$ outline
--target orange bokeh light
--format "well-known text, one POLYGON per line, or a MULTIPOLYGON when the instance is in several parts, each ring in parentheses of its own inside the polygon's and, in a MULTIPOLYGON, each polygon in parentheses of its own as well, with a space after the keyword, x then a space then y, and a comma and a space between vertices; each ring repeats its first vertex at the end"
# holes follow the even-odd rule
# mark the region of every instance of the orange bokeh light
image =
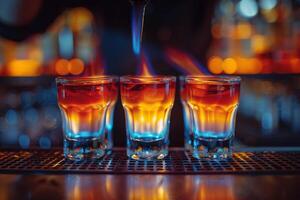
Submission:
POLYGON ((71 26, 74 31, 79 31, 85 27, 88 26, 90 26, 93 20, 93 14, 87 9, 83 7, 78 7, 69 11, 68 14, 70 16, 69 18, 69 22, 71 26))
POLYGON ((262 64, 262 63, 259 59, 255 58, 253 58, 249 61, 252 63, 253 67, 252 72, 253 74, 257 74, 261 72, 263 67, 262 64))
POLYGON ((225 73, 228 74, 234 74, 237 70, 238 67, 236 62, 235 59, 231 58, 227 58, 223 61, 222 66, 222 67, 225 73))
MULTIPOLYGON (((222 58, 217 56, 213 56, 209 59, 208 63, 208 67, 210 71, 214 74, 220 74, 223 72, 226 74, 257 74, 262 73, 264 64, 263 63, 260 59, 256 58, 235 57, 229 57, 223 60, 222 59, 222 58)), ((294 59, 294 66, 298 64, 296 59, 295 61, 294 59)), ((300 73, 300 65, 298 65, 299 71, 300 73)))
POLYGON ((84 70, 84 65, 83 61, 77 58, 73 58, 75 59, 71 59, 69 62, 69 72, 74 75, 78 75, 82 73, 84 70))
POLYGON ((243 23, 239 23, 236 27, 235 34, 236 32, 236 38, 241 39, 246 39, 250 38, 252 33, 252 29, 251 25, 247 22, 241 22, 243 23))
POLYGON ((9 76, 39 76, 41 72, 40 67, 40 62, 39 62, 35 60, 27 59, 23 59, 21 60, 13 60, 8 63, 7 68, 7 72, 9 76))
POLYGON ((254 35, 252 38, 251 45, 252 51, 258 54, 261 53, 265 52, 268 48, 268 41, 269 41, 265 36, 261 35, 254 35))
POLYGON ((268 23, 272 23, 276 22, 277 18, 278 20, 278 15, 275 9, 268 10, 264 10, 263 8, 262 13, 264 17, 268 23))
POLYGON ((55 70, 57 74, 62 75, 67 75, 69 72, 69 61, 65 59, 59 59, 55 64, 55 70))
POLYGON ((69 73, 73 75, 77 75, 81 74, 84 70, 84 65, 83 61, 77 58, 74 58, 69 61, 65 59, 59 59, 55 64, 55 70, 58 75, 65 75, 69 74, 69 73))
POLYGON ((222 58, 215 56, 214 56, 210 58, 208 62, 208 65, 209 71, 213 73, 214 74, 221 74, 223 72, 222 63, 223 62, 222 58))
POLYGON ((240 57, 236 59, 238 66, 237 72, 235 73, 242 74, 257 74, 261 72, 263 67, 263 65, 261 61, 259 59, 255 58, 240 58, 240 57))

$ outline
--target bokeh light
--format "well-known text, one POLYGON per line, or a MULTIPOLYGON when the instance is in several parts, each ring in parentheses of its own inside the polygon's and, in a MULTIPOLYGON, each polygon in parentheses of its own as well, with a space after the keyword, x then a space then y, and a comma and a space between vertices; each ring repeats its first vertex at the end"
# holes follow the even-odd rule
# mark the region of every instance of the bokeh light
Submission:
POLYGON ((258 14, 258 8, 257 4, 255 0, 241 0, 238 5, 238 11, 240 14, 241 15, 247 18, 251 18, 258 14))
POLYGON ((242 22, 238 24, 237 23, 236 30, 236 38, 241 39, 247 39, 251 37, 252 32, 252 28, 249 22, 242 22))
POLYGON ((266 36, 260 35, 257 34, 252 37, 251 45, 252 51, 258 54, 264 52, 265 52, 268 47, 267 41, 269 40, 265 37, 266 36))
POLYGON ((277 0, 260 0, 259 3, 259 4, 262 9, 269 10, 273 9, 276 5, 278 3, 277 0))
POLYGON ((222 67, 225 73, 228 74, 234 74, 237 70, 237 65, 236 61, 232 58, 227 58, 223 61, 222 66, 222 67))
POLYGON ((29 148, 30 143, 30 139, 28 135, 26 134, 21 134, 20 136, 19 134, 18 140, 19 144, 21 147, 21 148, 25 149, 29 148))
POLYGON ((214 56, 210 58, 208 62, 208 65, 209 71, 213 73, 214 74, 221 74, 223 71, 222 65, 223 61, 222 58, 215 56, 214 56))
POLYGON ((74 75, 78 75, 82 73, 84 70, 84 65, 83 61, 77 58, 73 58, 75 59, 71 59, 69 62, 70 73, 74 75))
POLYGON ((19 117, 17 112, 15 112, 17 111, 13 109, 9 109, 6 113, 5 115, 6 123, 9 125, 14 125, 18 124, 18 121, 19 117))
POLYGON ((35 60, 27 59, 20 59, 18 60, 13 60, 8 63, 7 71, 8 75, 13 76, 38 76, 41 74, 41 70, 40 67, 41 63, 35 60))
POLYGON ((77 75, 81 74, 84 70, 84 63, 81 59, 77 58, 74 58, 70 60, 62 59, 57 60, 57 61, 55 64, 55 70, 58 75, 66 75, 68 74, 77 75))
POLYGON ((69 18, 69 23, 70 23, 73 30, 75 31, 79 31, 91 25, 91 23, 93 20, 93 14, 87 9, 83 7, 79 7, 72 9, 69 13, 72 17, 69 18))
POLYGON ((67 75, 69 71, 68 66, 69 68, 69 64, 68 60, 64 59, 59 59, 55 64, 55 70, 58 75, 67 75))
POLYGON ((277 11, 273 9, 271 10, 262 10, 262 13, 265 18, 265 19, 268 23, 272 23, 277 21, 278 17, 277 11))
POLYGON ((240 57, 236 59, 238 66, 237 72, 235 73, 242 74, 257 74, 261 72, 262 70, 262 64, 260 60, 255 58, 242 58, 240 57))

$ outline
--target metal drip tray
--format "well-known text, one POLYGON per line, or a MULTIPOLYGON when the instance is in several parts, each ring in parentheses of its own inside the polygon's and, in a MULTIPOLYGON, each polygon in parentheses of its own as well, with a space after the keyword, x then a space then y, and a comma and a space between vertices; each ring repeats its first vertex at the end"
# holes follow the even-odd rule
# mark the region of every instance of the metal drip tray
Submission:
POLYGON ((137 161, 127 158, 125 149, 116 149, 109 155, 97 160, 89 160, 78 162, 69 161, 63 158, 62 150, 53 149, 55 150, 0 150, 0 173, 28 173, 32 174, 37 173, 59 173, 64 174, 85 173, 94 174, 92 173, 115 174, 286 174, 300 173, 300 152, 259 152, 255 153, 251 152, 241 152, 235 153, 232 159, 225 161, 216 161, 198 160, 194 158, 189 154, 180 149, 171 149, 168 157, 163 160, 147 161, 137 161))

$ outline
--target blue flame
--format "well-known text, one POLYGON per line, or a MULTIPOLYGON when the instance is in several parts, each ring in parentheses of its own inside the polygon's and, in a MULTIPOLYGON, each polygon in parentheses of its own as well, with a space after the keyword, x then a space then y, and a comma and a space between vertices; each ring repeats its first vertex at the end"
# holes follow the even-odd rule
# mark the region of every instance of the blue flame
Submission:
POLYGON ((143 3, 132 3, 133 8, 132 9, 132 46, 134 54, 138 56, 141 52, 141 45, 143 29, 144 18, 145 4, 143 3))

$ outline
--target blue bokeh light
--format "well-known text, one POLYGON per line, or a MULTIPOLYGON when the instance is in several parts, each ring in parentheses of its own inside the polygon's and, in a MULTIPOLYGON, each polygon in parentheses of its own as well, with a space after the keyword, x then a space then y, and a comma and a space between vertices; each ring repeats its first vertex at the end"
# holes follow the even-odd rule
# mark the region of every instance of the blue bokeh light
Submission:
POLYGON ((6 112, 5 117, 6 121, 8 125, 14 125, 18 124, 18 114, 15 110, 11 109, 10 109, 6 112))
POLYGON ((277 0, 260 0, 259 3, 259 4, 262 9, 270 10, 274 8, 277 4, 278 3, 277 0))
POLYGON ((18 139, 19 143, 19 144, 21 147, 21 148, 25 149, 29 148, 30 143, 30 139, 28 135, 24 134, 21 134, 18 139))
POLYGON ((254 0, 241 0, 238 4, 238 10, 239 14, 247 18, 251 18, 257 15, 258 11, 258 7, 256 1, 254 0))
POLYGON ((43 136, 41 138, 40 136, 39 143, 40 147, 43 149, 50 149, 52 144, 51 145, 51 141, 49 137, 43 136))
POLYGON ((73 40, 74 40, 72 31, 67 27, 65 27, 59 32, 58 36, 59 46, 59 52, 62 57, 67 59, 71 58, 73 54, 74 44, 73 40))

